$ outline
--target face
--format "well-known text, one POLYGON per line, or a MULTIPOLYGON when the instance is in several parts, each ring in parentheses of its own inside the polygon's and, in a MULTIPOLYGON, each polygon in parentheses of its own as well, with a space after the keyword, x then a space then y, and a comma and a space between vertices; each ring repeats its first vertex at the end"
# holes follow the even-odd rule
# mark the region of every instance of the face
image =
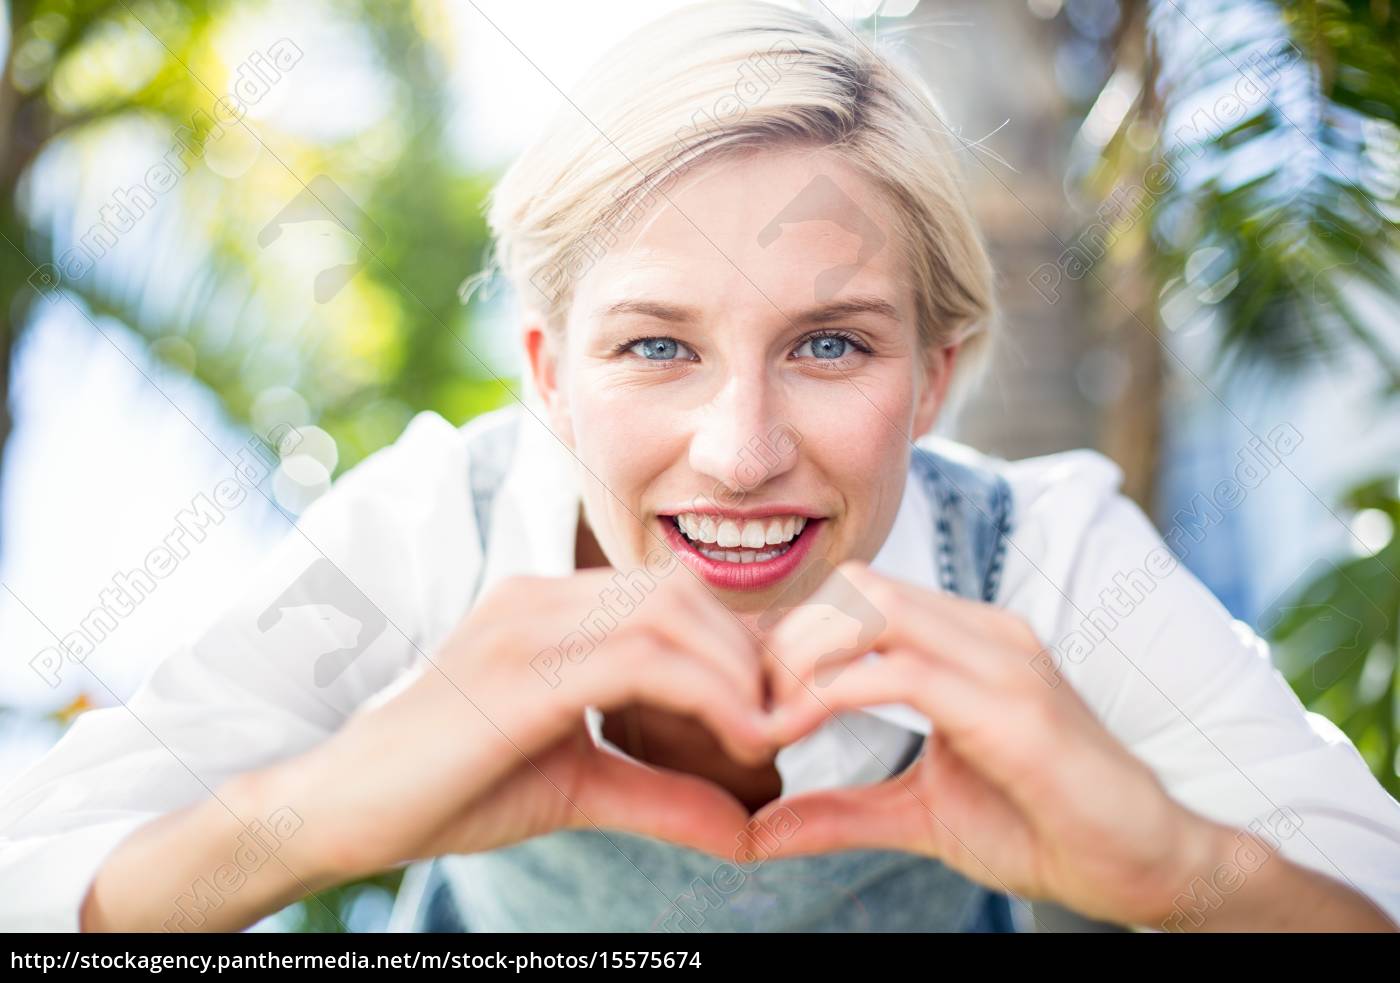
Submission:
POLYGON ((585 520, 613 567, 632 571, 662 547, 670 549, 733 611, 753 625, 777 603, 789 605, 809 593, 843 560, 872 560, 890 531, 901 500, 912 441, 932 426, 946 389, 955 349, 929 351, 919 343, 913 294, 887 201, 874 185, 827 150, 790 150, 705 162, 693 168, 578 281, 562 334, 537 325, 526 328, 526 344, 536 385, 549 410, 552 427, 579 458, 585 520))

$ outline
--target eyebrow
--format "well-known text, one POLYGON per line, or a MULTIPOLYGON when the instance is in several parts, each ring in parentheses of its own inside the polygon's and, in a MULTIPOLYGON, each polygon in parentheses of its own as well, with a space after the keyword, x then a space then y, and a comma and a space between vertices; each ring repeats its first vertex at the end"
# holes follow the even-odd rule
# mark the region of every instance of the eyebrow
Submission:
POLYGON ((859 296, 850 299, 816 306, 801 312, 792 318, 797 323, 825 323, 864 314, 868 314, 898 321, 900 316, 894 305, 880 298, 871 296, 859 296))
POLYGON ((599 313, 604 318, 621 314, 633 314, 670 322, 682 323, 699 319, 699 312, 697 308, 660 302, 641 300, 628 300, 612 304, 602 309, 599 313))
MULTIPOLYGON (((789 319, 795 324, 824 324, 864 314, 873 315, 899 321, 899 315, 894 305, 880 298, 872 296, 858 296, 849 299, 815 306, 796 313, 789 319)), ((602 318, 624 314, 633 314, 673 323, 693 322, 700 319, 700 311, 694 307, 647 300, 625 300, 603 307, 599 313, 602 318)))

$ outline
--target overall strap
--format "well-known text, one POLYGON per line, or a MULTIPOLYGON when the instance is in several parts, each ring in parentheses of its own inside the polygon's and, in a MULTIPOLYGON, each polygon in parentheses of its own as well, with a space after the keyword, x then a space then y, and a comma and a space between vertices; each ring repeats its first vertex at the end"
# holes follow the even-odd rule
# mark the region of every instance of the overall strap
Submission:
POLYGON ((1005 477, 983 466, 955 459, 930 447, 915 446, 911 455, 910 469, 924 487, 935 509, 936 534, 934 545, 940 584, 948 593, 993 604, 997 598, 1009 532, 1012 526, 1013 504, 1010 487, 1005 477))
MULTIPOLYGON (((1013 503, 1010 487, 1005 477, 979 465, 957 460, 930 447, 914 446, 909 467, 925 489, 935 510, 935 550, 940 587, 954 595, 990 603, 996 602, 1012 519, 1013 503)), ((967 931, 1005 933, 1016 932, 1009 895, 991 889, 967 931)), ((913 756, 922 751, 923 739, 913 756)))
POLYGON ((506 409, 486 414, 475 419, 462 429, 467 444, 469 461, 469 480, 473 510, 480 539, 480 547, 484 558, 489 538, 494 501, 514 458, 520 430, 519 408, 507 407, 506 409))

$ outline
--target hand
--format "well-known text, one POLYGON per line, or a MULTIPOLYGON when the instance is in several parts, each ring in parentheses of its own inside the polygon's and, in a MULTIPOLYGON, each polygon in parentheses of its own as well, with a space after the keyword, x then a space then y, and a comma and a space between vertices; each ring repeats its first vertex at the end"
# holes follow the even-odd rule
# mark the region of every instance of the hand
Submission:
POLYGON ((414 683, 375 709, 360 716, 296 766, 296 783, 326 790, 336 808, 323 827, 332 838, 324 847, 325 860, 341 875, 359 875, 418 858, 493 849, 561 828, 625 829, 727 857, 741 841, 750 815, 731 794, 701 778, 652 768, 596 747, 585 727, 584 708, 590 704, 606 711, 639 704, 701 721, 735 760, 758 763, 777 749, 763 728, 762 664, 755 640, 710 593, 686 575, 661 578, 581 659, 541 671, 539 657, 589 625, 596 636, 607 622, 593 622, 616 571, 598 569, 560 578, 522 578, 505 581, 482 598, 414 683))
POLYGON ((859 563, 847 563, 838 571, 881 612, 886 624, 870 647, 834 657, 819 591, 775 628, 766 645, 778 663, 772 666, 776 738, 786 745, 812 730, 836 712, 889 703, 909 704, 935 723, 920 759, 898 776, 872 786, 815 792, 776 803, 800 815, 802 822, 784 846, 784 856, 856 848, 896 849, 929 855, 990 888, 1032 898, 1048 898, 1095 918, 1139 924, 1160 916, 1165 901, 1184 888, 1217 843, 1208 824, 1172 801, 1153 773, 1103 727, 1069 685, 1050 686, 1030 665, 1043 647, 1026 624, 1002 609, 923 589, 880 576, 859 563))

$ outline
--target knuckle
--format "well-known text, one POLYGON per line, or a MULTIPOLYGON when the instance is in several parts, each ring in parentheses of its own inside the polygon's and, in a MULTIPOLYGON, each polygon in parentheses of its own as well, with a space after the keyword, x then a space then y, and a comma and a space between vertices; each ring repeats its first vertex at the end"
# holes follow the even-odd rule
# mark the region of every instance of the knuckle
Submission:
POLYGON ((900 594, 899 589, 894 583, 879 575, 868 571, 865 576, 863 583, 858 584, 859 589, 875 608, 883 614, 887 614, 896 608, 900 594))
POLYGON ((1041 648, 1041 642, 1036 632, 1025 618, 1021 614, 999 609, 999 614, 1011 638, 1019 647, 1034 650, 1041 648))
POLYGON ((609 645, 611 662, 637 670, 654 661, 657 655, 657 645, 651 633, 642 626, 635 626, 631 630, 621 631, 612 638, 609 645))
POLYGON ((1050 698, 1049 693, 1053 692, 1040 687, 1031 689, 1022 697, 1020 715, 1025 724, 1036 736, 1037 740, 1049 740, 1060 732, 1060 715, 1055 701, 1050 698))
POLYGON ((921 687, 926 684, 926 674, 924 666, 916 656, 900 656, 893 666, 893 675, 899 689, 910 694, 917 693, 921 687))
POLYGON ((496 614, 505 613, 517 613, 530 607, 536 609, 541 606, 543 594, 547 593, 555 582, 549 578, 526 575, 512 575, 503 578, 484 592, 473 610, 485 610, 496 614))

